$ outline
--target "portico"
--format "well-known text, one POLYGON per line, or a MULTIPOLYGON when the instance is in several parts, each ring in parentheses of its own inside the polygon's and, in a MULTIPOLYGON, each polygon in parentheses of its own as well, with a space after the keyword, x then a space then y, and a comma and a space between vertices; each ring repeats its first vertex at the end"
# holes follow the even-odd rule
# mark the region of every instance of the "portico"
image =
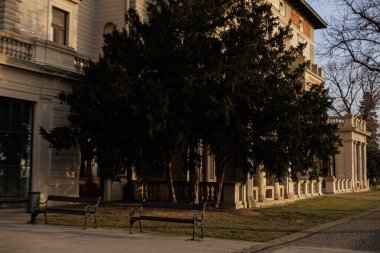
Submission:
POLYGON ((326 182, 327 184, 334 183, 336 187, 325 187, 331 189, 326 192, 332 193, 341 192, 348 190, 347 187, 352 191, 364 191, 369 189, 369 183, 367 177, 367 172, 366 137, 370 136, 370 132, 366 131, 366 122, 355 116, 351 115, 347 115, 343 117, 337 117, 331 118, 331 121, 338 124, 338 132, 343 144, 339 149, 340 153, 335 156, 335 161, 333 169, 329 178, 326 182))

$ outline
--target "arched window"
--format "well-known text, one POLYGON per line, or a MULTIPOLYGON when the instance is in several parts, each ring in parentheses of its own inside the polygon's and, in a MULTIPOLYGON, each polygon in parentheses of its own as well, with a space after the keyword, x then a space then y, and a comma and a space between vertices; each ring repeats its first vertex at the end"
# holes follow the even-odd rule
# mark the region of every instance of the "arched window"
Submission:
POLYGON ((110 22, 109 22, 105 24, 103 33, 106 34, 112 33, 112 32, 115 28, 115 27, 114 23, 110 22))

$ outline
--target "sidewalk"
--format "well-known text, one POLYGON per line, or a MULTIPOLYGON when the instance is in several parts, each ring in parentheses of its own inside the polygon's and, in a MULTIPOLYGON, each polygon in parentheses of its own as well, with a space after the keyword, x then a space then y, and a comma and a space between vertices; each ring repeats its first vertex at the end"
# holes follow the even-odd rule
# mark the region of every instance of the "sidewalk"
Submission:
POLYGON ((332 222, 323 224, 264 243, 214 239, 208 238, 191 240, 191 236, 185 237, 178 237, 169 235, 142 233, 129 234, 127 230, 114 230, 101 228, 95 229, 90 226, 86 231, 77 227, 61 226, 39 223, 35 225, 25 223, 31 218, 23 209, 0 210, 0 253, 22 253, 26 252, 35 253, 89 253, 110 252, 114 253, 167 252, 171 253, 180 252, 189 253, 234 252, 238 253, 255 252, 294 253, 300 252, 321 253, 335 252, 340 253, 363 252, 377 252, 380 235, 376 232, 380 225, 380 208, 363 212, 332 222), (359 234, 362 236, 370 236, 373 240, 365 240, 361 243, 373 244, 373 251, 364 251, 341 247, 328 247, 325 235, 330 239, 339 236, 353 241, 360 240, 359 234), (353 233, 351 239, 346 238, 347 232, 354 232, 353 226, 359 228, 358 234, 353 233), (368 222, 367 227, 362 227, 363 223, 361 219, 368 222), (312 246, 320 239, 320 246, 312 246), (311 239, 313 243, 303 242, 311 239), (341 226, 352 226, 348 229, 341 226), (371 233, 377 235, 372 238, 371 233), (315 235, 321 237, 314 239, 315 235), (372 216, 371 220, 368 215, 372 216))
POLYGON ((190 237, 177 237, 162 235, 154 235, 146 233, 142 233, 128 234, 128 231, 112 230, 99 228, 95 229, 90 227, 85 231, 77 227, 57 226, 40 223, 34 225, 25 223, 30 219, 28 215, 24 214, 24 210, 11 210, 0 210, 0 252, 5 253, 22 253, 26 252, 35 253, 90 253, 108 252, 117 253, 121 252, 126 253, 155 252, 181 252, 185 253, 204 252, 239 252, 243 249, 246 249, 261 243, 227 240, 222 240, 207 238, 192 241, 190 237))

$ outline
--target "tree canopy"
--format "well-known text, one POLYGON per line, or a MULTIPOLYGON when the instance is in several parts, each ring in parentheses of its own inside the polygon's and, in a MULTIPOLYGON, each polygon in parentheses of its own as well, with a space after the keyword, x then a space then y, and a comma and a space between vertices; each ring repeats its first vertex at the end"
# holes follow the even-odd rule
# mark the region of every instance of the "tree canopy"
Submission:
MULTIPOLYGON (((278 19, 271 13, 271 5, 263 1, 249 0, 156 0, 148 3, 145 22, 141 21, 135 10, 130 10, 126 15, 128 30, 116 31, 106 36, 102 55, 96 63, 92 62, 86 70, 83 82, 74 87, 71 94, 60 97, 72 107, 69 117, 73 134, 80 145, 89 145, 92 153, 97 159, 105 177, 113 177, 131 165, 152 170, 157 168, 143 165, 154 161, 170 171, 172 156, 188 146, 193 147, 201 141, 210 147, 216 158, 219 188, 216 193, 220 196, 225 167, 242 169, 246 172, 263 168, 270 175, 274 175, 279 179, 285 175, 289 166, 293 168, 293 175, 313 168, 317 159, 325 159, 337 152, 336 126, 327 123, 327 110, 331 104, 326 92, 322 86, 313 85, 303 90, 305 63, 295 64, 304 46, 287 46, 287 41, 292 37, 290 26, 281 26, 278 19)), ((50 135, 54 135, 55 128, 50 132, 44 132, 44 136, 54 144, 50 135)))
POLYGON ((336 4, 340 7, 334 14, 324 37, 323 53, 337 59, 350 59, 354 62, 366 68, 371 71, 379 73, 380 69, 380 5, 378 0, 337 0, 336 4))

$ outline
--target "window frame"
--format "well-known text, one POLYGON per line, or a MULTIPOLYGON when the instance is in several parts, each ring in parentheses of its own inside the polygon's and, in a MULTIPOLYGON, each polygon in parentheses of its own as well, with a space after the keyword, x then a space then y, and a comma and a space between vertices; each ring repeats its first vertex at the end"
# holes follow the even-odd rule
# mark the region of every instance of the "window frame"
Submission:
POLYGON ((69 16, 69 12, 55 6, 52 6, 52 10, 51 29, 51 41, 60 45, 64 45, 67 46, 68 44, 68 32, 69 22, 68 24, 69 16), (54 24, 54 11, 57 11, 63 13, 64 17, 64 27, 60 26, 61 25, 54 24), (62 34, 63 34, 63 41, 61 44, 59 35, 62 34))

